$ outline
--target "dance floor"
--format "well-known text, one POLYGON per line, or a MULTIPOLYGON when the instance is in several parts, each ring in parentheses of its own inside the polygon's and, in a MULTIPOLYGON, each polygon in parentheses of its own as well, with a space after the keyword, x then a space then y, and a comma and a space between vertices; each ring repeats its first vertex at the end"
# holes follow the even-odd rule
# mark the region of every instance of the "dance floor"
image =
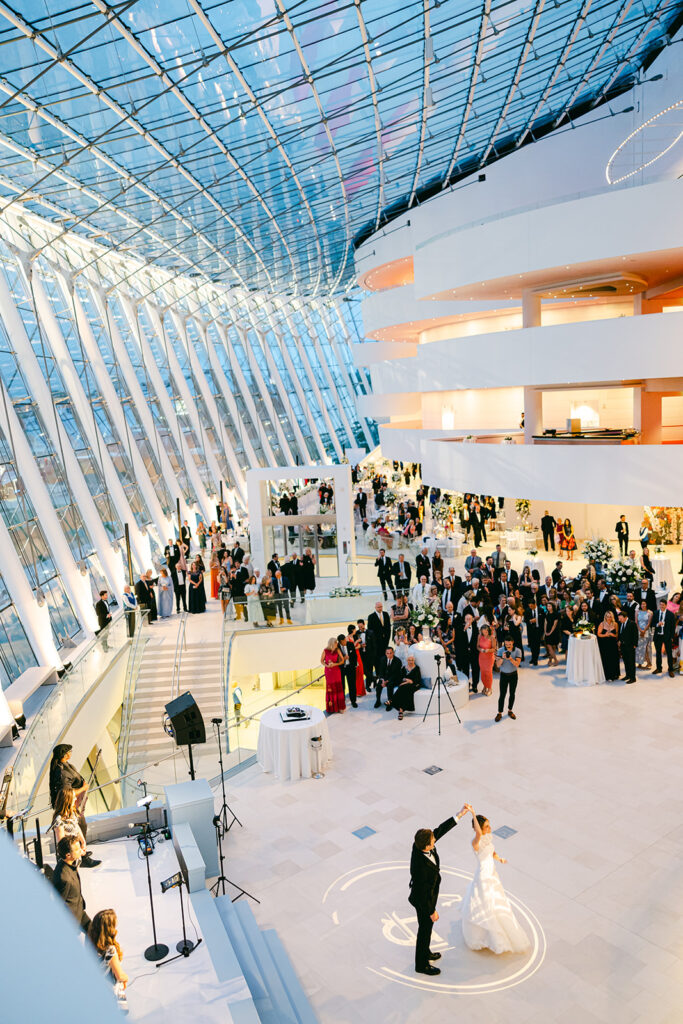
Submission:
POLYGON ((494 723, 495 699, 477 695, 463 712, 461 726, 449 712, 438 737, 436 721, 407 716, 402 723, 366 699, 329 722, 335 754, 324 779, 281 783, 253 768, 230 781, 228 799, 245 824, 228 835, 229 875, 263 900, 255 909, 260 924, 277 927, 322 1024, 405 1024, 475 1019, 480 1024, 632 1024, 680 1024, 683 1018, 683 791, 679 740, 683 726, 683 677, 641 675, 637 685, 609 684, 586 688, 567 687, 559 670, 523 668, 517 693, 517 719, 494 723), (442 974, 435 979, 413 974, 414 915, 408 901, 408 857, 416 828, 437 825, 466 801, 490 817, 494 831, 504 825, 515 832, 504 839, 494 835, 498 852, 510 862, 497 870, 532 943, 528 954, 497 956, 463 947, 458 908, 475 865, 468 818, 439 843, 444 877, 433 947, 442 951, 442 974))

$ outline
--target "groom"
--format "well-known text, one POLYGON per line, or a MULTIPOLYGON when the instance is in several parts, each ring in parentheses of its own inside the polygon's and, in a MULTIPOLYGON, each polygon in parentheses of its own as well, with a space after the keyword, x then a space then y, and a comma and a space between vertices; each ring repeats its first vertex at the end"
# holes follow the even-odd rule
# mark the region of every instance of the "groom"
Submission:
POLYGON ((409 901, 417 912, 418 928, 416 943, 415 962, 415 972, 430 975, 439 975, 441 971, 429 962, 440 958, 441 953, 429 951, 433 925, 439 918, 436 908, 441 880, 439 855, 436 850, 436 842, 454 827, 460 819, 472 808, 466 803, 455 816, 448 819, 433 830, 426 828, 419 829, 415 834, 411 857, 410 870, 411 876, 409 901))

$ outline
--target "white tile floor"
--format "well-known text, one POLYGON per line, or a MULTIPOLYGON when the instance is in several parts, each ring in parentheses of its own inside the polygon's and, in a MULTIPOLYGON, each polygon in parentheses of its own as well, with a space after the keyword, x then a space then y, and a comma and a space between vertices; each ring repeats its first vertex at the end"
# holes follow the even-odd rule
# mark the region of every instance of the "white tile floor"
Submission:
POLYGON ((475 697, 464 711, 462 725, 447 715, 439 739, 434 720, 404 719, 373 709, 371 697, 329 722, 335 755, 324 780, 281 783, 253 768, 230 782, 228 798, 245 825, 228 836, 228 874, 260 897, 259 922, 277 927, 324 1024, 437 1021, 474 1018, 482 1022, 666 1024, 683 1021, 683 795, 679 740, 683 717, 683 679, 642 675, 637 686, 566 687, 557 671, 525 669, 521 675, 517 701, 518 720, 494 724, 494 698, 475 697), (467 821, 440 842, 444 877, 437 933, 443 971, 435 983, 412 972, 414 919, 407 898, 407 861, 416 828, 435 825, 468 799, 491 819, 493 828, 509 824, 518 834, 496 844, 509 863, 498 870, 533 939, 531 955, 497 957, 464 949, 457 908, 474 865, 467 821), (376 833, 362 841, 351 832, 368 824, 376 833), (430 777, 422 770, 434 763, 444 770, 430 777))

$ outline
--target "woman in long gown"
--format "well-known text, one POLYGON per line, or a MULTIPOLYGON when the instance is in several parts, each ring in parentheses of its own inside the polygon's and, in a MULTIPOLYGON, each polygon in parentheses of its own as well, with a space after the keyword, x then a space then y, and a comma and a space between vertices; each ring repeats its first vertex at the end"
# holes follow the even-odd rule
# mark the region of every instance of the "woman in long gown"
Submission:
POLYGON ((414 694, 422 686, 420 669, 416 665, 414 656, 408 654, 405 675, 399 686, 395 688, 391 702, 385 702, 388 709, 395 708, 398 712, 398 719, 402 720, 404 716, 404 711, 415 711, 414 694))
POLYGON ((491 827, 487 817, 472 813, 472 822, 475 834, 472 846, 478 862, 476 871, 463 900, 461 915, 463 936, 467 946, 474 950, 488 949, 497 954, 509 952, 518 953, 526 951, 530 944, 529 939, 515 916, 498 875, 494 862, 507 863, 495 851, 491 834, 491 827))
POLYGON ((619 679, 620 671, 620 663, 618 645, 618 627, 613 612, 608 609, 605 614, 602 622, 598 625, 597 634, 599 651, 605 675, 607 681, 614 681, 619 679))
POLYGON ((354 640, 357 660, 356 665, 356 697, 365 696, 367 692, 364 683, 364 668, 362 654, 361 650, 363 645, 361 635, 356 627, 353 627, 353 632, 349 631, 354 640))
POLYGON ((194 614, 206 612, 206 594, 204 584, 204 575, 197 562, 194 562, 188 576, 188 612, 194 614))
POLYGON ((560 640, 560 623, 559 614, 555 602, 549 602, 548 605, 544 625, 543 641, 547 652, 549 666, 555 666, 559 664, 557 656, 557 650, 560 640))
POLYGON ((339 712, 344 712, 346 708, 343 683, 341 673, 341 667, 345 660, 336 638, 330 638, 321 656, 321 663, 325 668, 326 690, 325 700, 327 713, 331 714, 339 712))
POLYGON ((245 587, 244 592, 247 599, 247 609, 249 621, 255 626, 260 626, 266 622, 259 596, 259 587, 255 576, 251 576, 245 587))
POLYGON ((477 644, 479 655, 480 678, 483 684, 485 695, 491 695, 493 682, 492 672, 495 653, 492 637, 491 626, 485 625, 480 629, 477 644))
POLYGON ((574 552, 577 546, 573 528, 571 521, 566 517, 562 525, 562 532, 561 549, 567 553, 568 560, 573 560, 574 556, 574 552))
POLYGON ((315 558, 310 548, 306 548, 302 558, 301 586, 305 592, 313 593, 316 587, 315 572, 315 558))
POLYGON ((173 612, 174 589, 172 579, 169 574, 167 569, 161 568, 158 585, 158 613, 160 618, 166 618, 171 616, 173 612))
POLYGON ((636 613, 636 623, 638 630, 638 644, 636 650, 636 663, 639 668, 652 668, 651 653, 651 644, 652 632, 650 628, 653 616, 653 614, 647 607, 647 601, 641 601, 639 610, 636 613))
POLYGON ((217 553, 214 551, 211 556, 210 567, 210 579, 211 595, 212 599, 217 600, 218 598, 218 594, 220 566, 217 553))

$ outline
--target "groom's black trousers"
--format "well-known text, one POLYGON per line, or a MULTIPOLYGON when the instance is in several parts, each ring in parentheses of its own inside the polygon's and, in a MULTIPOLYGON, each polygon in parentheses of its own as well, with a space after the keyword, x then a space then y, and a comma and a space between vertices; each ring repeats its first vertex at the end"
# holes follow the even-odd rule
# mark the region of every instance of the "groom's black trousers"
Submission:
POLYGON ((430 963, 428 956, 430 950, 430 946, 433 923, 430 914, 425 910, 417 910, 418 929, 416 942, 415 959, 415 967, 416 971, 423 971, 430 963))

